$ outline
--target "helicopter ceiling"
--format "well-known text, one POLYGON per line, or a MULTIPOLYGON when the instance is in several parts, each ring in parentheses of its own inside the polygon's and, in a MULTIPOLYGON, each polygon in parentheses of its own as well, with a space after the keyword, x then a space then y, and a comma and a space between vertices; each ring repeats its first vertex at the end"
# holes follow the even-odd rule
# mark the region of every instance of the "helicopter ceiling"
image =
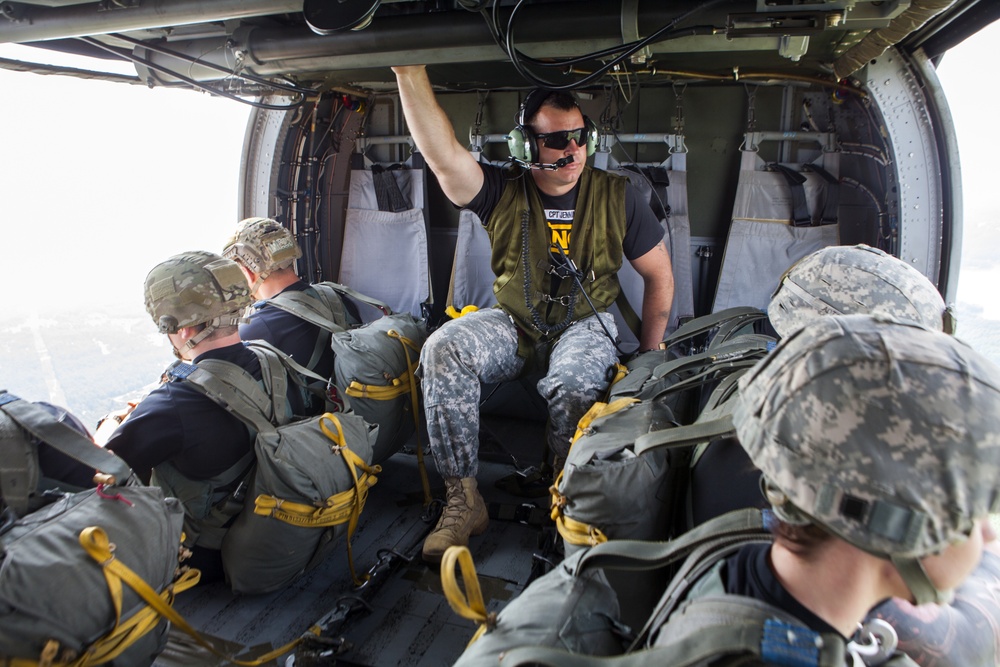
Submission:
POLYGON ((456 89, 493 89, 534 85, 582 85, 625 75, 660 84, 675 80, 809 77, 835 80, 849 75, 888 45, 900 43, 923 48, 932 58, 1000 15, 1000 3, 978 0, 689 0, 669 2, 574 0, 151 0, 33 0, 18 2, 0 1, 0 43, 17 43, 135 63, 139 84, 200 87, 233 96, 294 95, 330 88, 369 92, 392 88, 391 65, 417 63, 433 65, 435 84, 456 89))

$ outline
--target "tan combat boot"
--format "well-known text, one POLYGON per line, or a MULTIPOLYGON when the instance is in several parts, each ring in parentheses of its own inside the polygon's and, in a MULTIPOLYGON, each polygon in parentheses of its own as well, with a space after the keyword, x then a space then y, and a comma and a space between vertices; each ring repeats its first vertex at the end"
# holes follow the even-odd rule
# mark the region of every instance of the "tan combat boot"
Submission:
POLYGON ((485 503, 477 488, 476 478, 445 478, 447 503, 436 526, 426 539, 423 546, 422 554, 425 561, 437 563, 441 560, 443 554, 449 546, 458 545, 467 546, 469 536, 482 534, 488 526, 488 516, 485 503))

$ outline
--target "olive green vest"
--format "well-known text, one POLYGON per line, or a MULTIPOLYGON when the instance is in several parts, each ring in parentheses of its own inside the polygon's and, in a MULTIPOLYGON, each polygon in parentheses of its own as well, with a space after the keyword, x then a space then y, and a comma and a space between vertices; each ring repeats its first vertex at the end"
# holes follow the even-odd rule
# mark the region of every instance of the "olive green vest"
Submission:
MULTIPOLYGON (((556 293, 552 293, 553 277, 548 271, 550 266, 551 231, 545 219, 543 206, 534 180, 526 175, 507 182, 500 199, 486 224, 492 247, 491 267, 497 277, 493 289, 499 304, 531 342, 552 340, 571 322, 592 315, 592 310, 571 278, 561 279, 556 293)), ((614 302, 619 292, 617 274, 623 259, 622 245, 625 234, 625 178, 587 167, 581 175, 573 223, 570 231, 569 256, 583 274, 582 285, 597 310, 602 313, 614 302)))

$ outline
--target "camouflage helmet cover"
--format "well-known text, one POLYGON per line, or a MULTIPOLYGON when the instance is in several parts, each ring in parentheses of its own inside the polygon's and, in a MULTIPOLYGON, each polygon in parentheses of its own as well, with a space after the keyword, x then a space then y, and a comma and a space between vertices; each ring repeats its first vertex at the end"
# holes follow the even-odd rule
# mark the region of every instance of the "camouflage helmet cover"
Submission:
POLYGON ((146 277, 144 291, 146 309, 161 333, 176 333, 180 328, 202 324, 217 326, 235 325, 241 322, 241 314, 251 302, 245 278, 236 263, 213 253, 202 251, 192 251, 176 255, 155 266, 146 277))
POLYGON ((936 330, 942 331, 946 308, 941 295, 929 280, 917 270, 901 260, 878 249, 862 244, 855 246, 831 246, 812 253, 794 264, 784 275, 772 297, 767 310, 771 323, 778 334, 785 338, 820 315, 881 313, 901 321, 912 321, 936 330))
POLYGON ((740 394, 733 416, 738 438, 771 487, 768 495, 779 517, 799 524, 803 518, 819 524, 861 549, 890 559, 918 559, 969 537, 976 520, 997 509, 1000 492, 1000 369, 951 336, 880 316, 854 315, 819 318, 782 342, 774 353, 740 380, 740 394))
POLYGON ((280 223, 270 218, 254 217, 241 220, 234 235, 225 244, 223 255, 238 262, 257 275, 262 279, 267 277, 273 271, 290 267, 294 261, 302 256, 301 250, 291 232, 280 223))

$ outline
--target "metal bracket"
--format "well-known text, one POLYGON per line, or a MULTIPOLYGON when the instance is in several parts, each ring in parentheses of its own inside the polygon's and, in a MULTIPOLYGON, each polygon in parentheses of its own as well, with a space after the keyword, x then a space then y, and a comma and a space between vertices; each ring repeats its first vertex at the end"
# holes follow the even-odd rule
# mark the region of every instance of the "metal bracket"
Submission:
MULTIPOLYGON (((626 43, 637 41, 640 39, 638 28, 638 0, 622 0, 621 25, 622 40, 626 43)), ((645 46, 633 54, 630 59, 633 64, 645 64, 652 54, 651 50, 649 46, 645 46)))

